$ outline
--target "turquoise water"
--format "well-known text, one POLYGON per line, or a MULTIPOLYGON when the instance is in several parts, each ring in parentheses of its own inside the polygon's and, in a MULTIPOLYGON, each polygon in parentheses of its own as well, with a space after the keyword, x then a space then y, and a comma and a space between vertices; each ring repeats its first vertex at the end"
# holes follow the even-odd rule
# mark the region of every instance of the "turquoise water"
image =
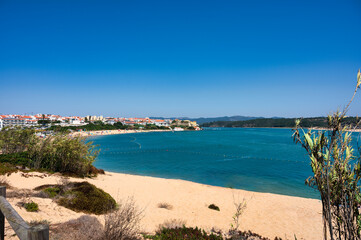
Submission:
POLYGON ((312 198, 318 198, 318 193, 304 184, 305 179, 312 174, 305 150, 293 143, 291 129, 243 128, 212 128, 201 131, 169 132, 125 134, 90 137, 91 141, 99 145, 101 151, 95 163, 96 167, 109 171, 166 178, 181 179, 210 185, 234 188, 260 192, 266 192, 312 198))

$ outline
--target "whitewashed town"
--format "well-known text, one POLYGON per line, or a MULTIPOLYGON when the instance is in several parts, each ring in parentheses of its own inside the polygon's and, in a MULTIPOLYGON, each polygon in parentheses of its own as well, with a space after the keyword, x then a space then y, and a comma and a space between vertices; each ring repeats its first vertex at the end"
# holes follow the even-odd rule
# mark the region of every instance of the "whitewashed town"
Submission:
POLYGON ((200 130, 200 129, 196 121, 173 119, 155 119, 147 117, 145 118, 132 118, 118 117, 88 116, 83 117, 77 116, 63 116, 51 114, 39 114, 41 113, 33 115, 16 115, 10 114, 4 115, 0 115, 0 129, 7 127, 21 126, 22 127, 36 127, 47 128, 51 126, 72 127, 79 127, 80 130, 82 125, 83 126, 94 123, 106 124, 110 125, 119 124, 126 126, 136 126, 141 129, 145 126, 151 125, 164 128, 168 128, 172 129, 176 131, 180 131, 185 129, 194 130, 200 130))

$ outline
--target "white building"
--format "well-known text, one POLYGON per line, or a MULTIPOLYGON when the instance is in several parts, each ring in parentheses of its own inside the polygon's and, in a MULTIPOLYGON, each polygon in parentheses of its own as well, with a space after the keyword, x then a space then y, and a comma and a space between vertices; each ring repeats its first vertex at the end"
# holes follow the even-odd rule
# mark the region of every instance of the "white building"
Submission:
POLYGON ((19 126, 23 126, 27 123, 26 122, 24 119, 20 118, 4 118, 3 121, 3 125, 4 127, 19 126))
POLYGON ((168 122, 164 120, 163 120, 155 119, 157 120, 152 120, 152 121, 156 126, 161 127, 168 127, 170 126, 168 122))
POLYGON ((4 120, 0 119, 0 131, 3 127, 3 121, 4 120))

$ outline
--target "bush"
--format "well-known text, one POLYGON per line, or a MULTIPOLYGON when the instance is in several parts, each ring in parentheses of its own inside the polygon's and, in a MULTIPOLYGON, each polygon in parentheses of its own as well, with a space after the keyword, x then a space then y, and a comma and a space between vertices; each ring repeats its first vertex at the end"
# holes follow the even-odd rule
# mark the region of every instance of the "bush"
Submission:
POLYGON ((173 208, 174 207, 170 204, 163 202, 165 203, 160 203, 156 206, 158 206, 158 208, 163 208, 168 210, 172 210, 173 208))
POLYGON ((133 199, 134 198, 129 198, 124 202, 120 202, 118 205, 118 209, 110 213, 105 216, 104 239, 111 240, 131 240, 140 239, 139 230, 140 232, 139 223, 142 217, 142 211, 137 208, 133 199))
MULTIPOLYGON (((254 233, 250 231, 238 231, 237 233, 233 234, 231 239, 234 240, 270 240, 269 238, 263 237, 261 235, 254 233)), ((282 238, 276 237, 275 236, 274 240, 282 240, 282 238)), ((296 240, 298 239, 296 238, 295 238, 296 240)))
POLYGON ((66 207, 75 211, 89 213, 97 214, 97 215, 106 213, 116 208, 116 203, 114 199, 107 193, 93 185, 87 182, 81 182, 79 183, 69 183, 68 186, 62 186, 70 189, 64 192, 65 193, 60 192, 61 196, 58 200, 59 205, 66 207))
POLYGON ((13 165, 9 163, 1 163, 0 161, 0 175, 9 174, 13 172, 16 172, 17 170, 17 168, 13 165))
POLYGON ((27 152, 18 152, 18 153, 0 154, 0 162, 3 163, 9 163, 13 165, 20 165, 24 167, 30 166, 31 160, 27 152))
POLYGON ((186 221, 179 219, 170 219, 165 221, 161 224, 159 224, 157 231, 157 232, 161 232, 163 228, 169 229, 180 228, 184 227, 186 225, 186 221))
POLYGON ((11 129, 5 128, 0 131, 0 149, 3 155, 4 154, 10 154, 23 152, 31 145, 37 140, 37 138, 33 129, 22 129, 19 127, 11 129))
POLYGON ((0 174, 12 172, 15 167, 14 166, 20 165, 38 170, 40 169, 55 172, 70 174, 82 177, 90 175, 94 175, 105 172, 102 170, 96 169, 93 165, 99 151, 95 150, 95 146, 90 142, 86 142, 86 137, 70 137, 66 134, 59 134, 42 139, 35 135, 35 131, 30 129, 19 129, 21 128, 9 129, 6 128, 0 131, 0 164, 0 174), (2 165, 6 163, 6 167, 2 165))
POLYGON ((96 240, 103 239, 103 226, 96 217, 88 216, 89 215, 84 215, 79 218, 62 223, 50 225, 50 239, 57 240, 69 239, 80 240, 96 240))
POLYGON ((61 189, 58 187, 50 187, 43 190, 43 192, 45 192, 50 198, 54 198, 55 197, 60 193, 61 189))
POLYGON ((149 235, 144 236, 145 238, 157 240, 210 240, 223 240, 223 237, 219 235, 211 234, 207 234, 205 231, 198 228, 192 228, 183 226, 182 228, 174 228, 170 229, 168 228, 164 228, 159 232, 158 232, 154 235, 153 236, 149 235))
POLYGON ((26 203, 25 202, 24 207, 28 212, 37 212, 39 209, 38 204, 34 202, 28 202, 30 203, 26 203))
POLYGON ((95 151, 95 146, 90 142, 86 142, 84 137, 70 137, 64 134, 60 134, 48 137, 45 139, 40 141, 36 144, 31 145, 29 149, 29 155, 32 160, 32 166, 36 169, 41 168, 56 172, 75 174, 75 175, 84 177, 88 175, 97 155, 99 151, 95 151))
POLYGON ((210 204, 208 207, 208 208, 213 210, 220 211, 220 208, 214 204, 210 204))

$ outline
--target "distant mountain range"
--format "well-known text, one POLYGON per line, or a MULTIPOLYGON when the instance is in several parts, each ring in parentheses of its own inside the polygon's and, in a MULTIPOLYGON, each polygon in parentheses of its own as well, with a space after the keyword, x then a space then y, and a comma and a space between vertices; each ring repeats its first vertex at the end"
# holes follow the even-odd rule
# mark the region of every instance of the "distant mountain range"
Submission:
POLYGON ((160 117, 149 117, 152 119, 173 119, 188 120, 195 121, 199 124, 221 121, 244 121, 248 120, 257 119, 263 118, 264 117, 259 117, 241 116, 224 116, 222 117, 205 117, 197 118, 179 117, 172 117, 168 118, 160 117))

